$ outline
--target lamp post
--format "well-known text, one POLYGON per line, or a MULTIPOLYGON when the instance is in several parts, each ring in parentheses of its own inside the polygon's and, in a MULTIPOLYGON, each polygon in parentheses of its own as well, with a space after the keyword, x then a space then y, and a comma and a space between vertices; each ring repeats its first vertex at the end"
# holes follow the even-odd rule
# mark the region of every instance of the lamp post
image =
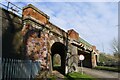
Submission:
POLYGON ((79 59, 81 63, 81 74, 83 74, 83 70, 82 66, 83 66, 82 62, 85 58, 84 55, 81 54, 79 57, 79 59))

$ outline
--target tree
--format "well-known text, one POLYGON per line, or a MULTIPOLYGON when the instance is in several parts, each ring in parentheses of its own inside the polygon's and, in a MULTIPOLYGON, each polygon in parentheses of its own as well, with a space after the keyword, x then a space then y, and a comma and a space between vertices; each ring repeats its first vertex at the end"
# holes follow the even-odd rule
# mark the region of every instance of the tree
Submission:
POLYGON ((112 46, 114 58, 115 56, 118 60, 120 57, 119 48, 120 46, 117 44, 119 44, 117 39, 114 38, 112 42, 112 46))
POLYGON ((113 53, 119 53, 118 48, 119 48, 118 44, 118 40, 117 40, 114 38, 112 42, 113 53))
POLYGON ((114 64, 116 60, 116 58, 111 54, 106 54, 101 52, 99 56, 99 61, 100 61, 98 65, 101 66, 110 66, 114 65, 114 64))

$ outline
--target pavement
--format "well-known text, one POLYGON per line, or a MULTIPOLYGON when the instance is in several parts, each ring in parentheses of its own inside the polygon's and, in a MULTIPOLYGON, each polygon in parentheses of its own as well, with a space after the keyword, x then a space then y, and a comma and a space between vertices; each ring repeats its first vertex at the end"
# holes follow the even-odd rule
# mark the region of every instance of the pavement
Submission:
POLYGON ((54 75, 58 78, 65 78, 64 75, 63 75, 59 72, 55 70, 51 73, 54 75))
MULTIPOLYGON (((108 80, 110 80, 111 77, 111 79, 116 78, 118 79, 116 80, 120 80, 120 73, 116 72, 108 71, 102 70, 98 70, 89 68, 85 68, 84 66, 83 71, 83 73, 90 75, 96 78, 107 78, 105 79, 110 78, 108 80)), ((79 73, 81 70, 80 66, 78 69, 79 73)), ((113 79, 115 80, 117 79, 113 79)))
POLYGON ((52 78, 52 76, 56 79, 58 79, 56 80, 64 78, 66 77, 59 72, 55 70, 53 71, 52 72, 52 73, 47 72, 49 71, 41 71, 39 75, 37 76, 35 80, 40 80, 38 79, 45 80, 48 78, 52 78))

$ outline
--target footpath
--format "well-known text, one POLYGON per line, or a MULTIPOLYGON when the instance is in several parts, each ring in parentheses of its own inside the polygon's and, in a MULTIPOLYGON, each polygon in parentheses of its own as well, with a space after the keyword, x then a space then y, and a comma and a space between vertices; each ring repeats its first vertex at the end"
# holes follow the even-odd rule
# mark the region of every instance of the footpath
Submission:
POLYGON ((55 70, 53 71, 51 72, 53 73, 48 73, 48 71, 44 71, 40 72, 40 73, 36 78, 35 80, 41 80, 39 79, 43 80, 46 80, 48 78, 61 79, 66 77, 59 72, 55 70))
MULTIPOLYGON (((96 78, 106 78, 107 79, 108 77, 108 80, 112 80, 114 78, 116 80, 120 80, 120 73, 116 72, 108 71, 102 70, 98 70, 89 68, 85 68, 84 66, 83 71, 83 73, 90 75, 96 78)), ((78 69, 79 73, 81 70, 80 66, 78 69)))

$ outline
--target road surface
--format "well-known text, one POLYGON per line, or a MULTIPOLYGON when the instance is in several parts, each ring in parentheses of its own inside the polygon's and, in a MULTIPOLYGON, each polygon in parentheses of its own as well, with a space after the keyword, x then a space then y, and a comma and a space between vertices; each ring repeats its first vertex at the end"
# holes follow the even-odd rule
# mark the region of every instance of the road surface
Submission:
MULTIPOLYGON (((92 76, 96 78, 119 78, 119 79, 116 80, 120 80, 120 75, 120 73, 110 71, 98 70, 93 69, 89 68, 83 68, 83 73, 85 73, 92 76)), ((78 71, 81 71, 81 68, 79 66, 78 71)), ((109 80, 110 80, 111 79, 109 79, 109 80)))

